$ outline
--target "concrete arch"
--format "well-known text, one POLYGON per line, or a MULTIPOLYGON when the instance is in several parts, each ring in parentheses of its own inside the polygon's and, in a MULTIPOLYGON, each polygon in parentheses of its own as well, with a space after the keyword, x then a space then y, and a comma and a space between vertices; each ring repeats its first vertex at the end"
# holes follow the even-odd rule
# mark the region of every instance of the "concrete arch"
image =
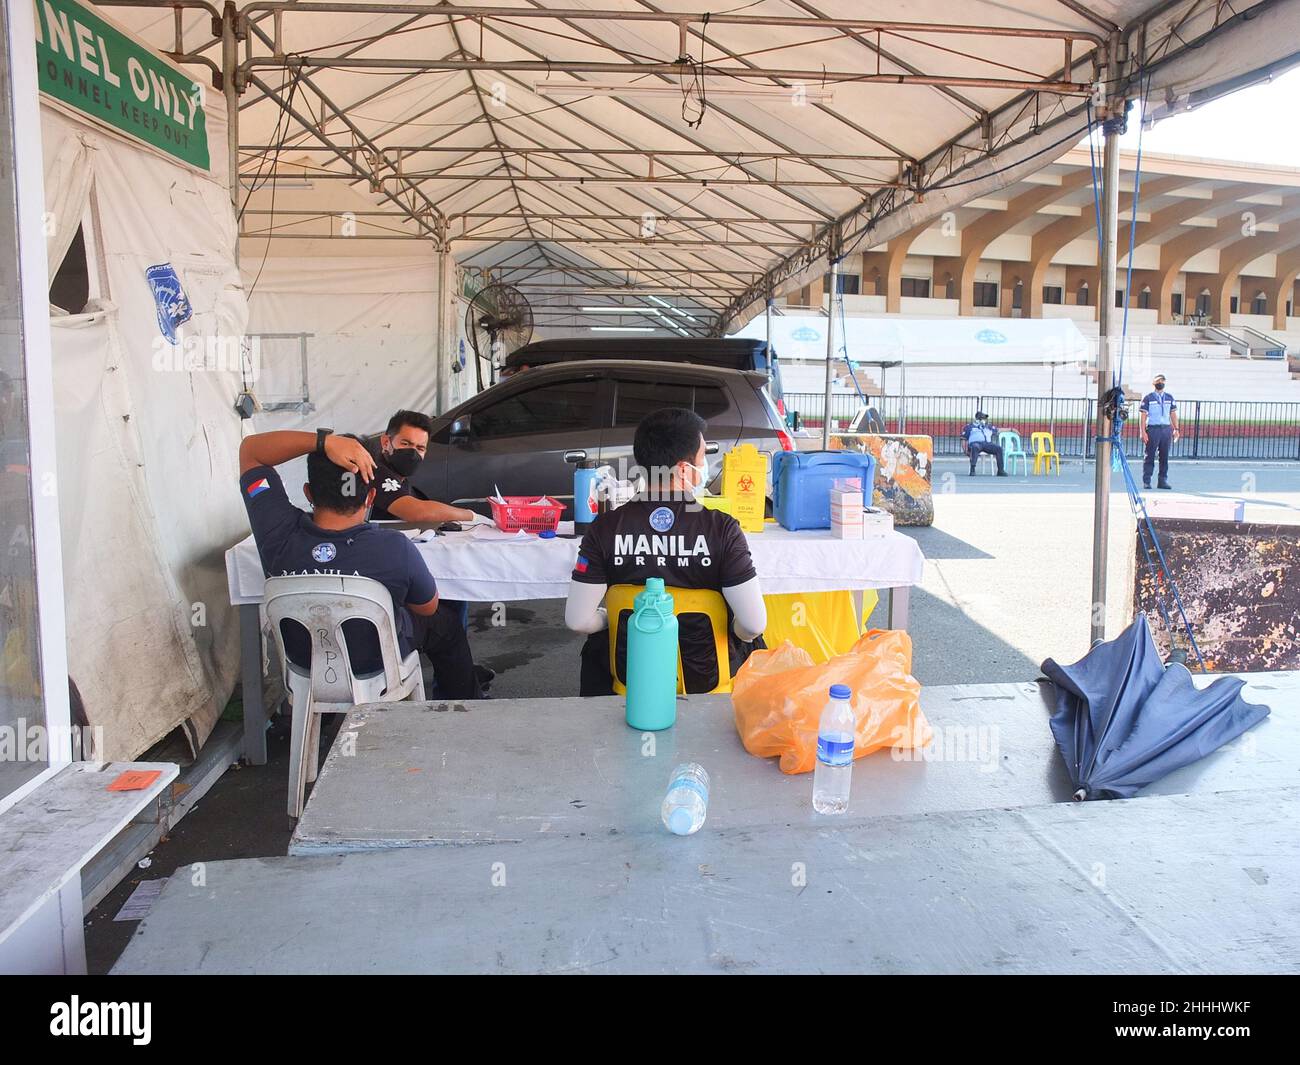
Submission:
MULTIPOLYGON (((1300 220, 1293 220, 1281 226, 1277 232, 1243 237, 1220 250, 1219 268, 1211 285, 1211 313, 1215 322, 1219 324, 1227 324, 1230 320, 1232 294, 1243 268, 1260 256, 1290 249, 1300 243, 1300 220)), ((1245 300, 1239 300, 1239 311, 1245 313, 1242 306, 1245 300)))
POLYGON ((1300 276, 1300 246, 1278 254, 1274 278, 1269 286, 1270 303, 1273 309, 1273 324, 1275 329, 1284 330, 1287 324, 1287 304, 1291 297, 1296 279, 1300 276))
POLYGON ((1014 226, 1064 197, 1092 183, 1090 171, 1080 170, 1064 176, 1059 185, 1039 187, 1014 198, 1003 211, 990 210, 962 229, 958 279, 959 314, 968 316, 974 312, 973 289, 978 262, 990 244, 1014 226))
MULTIPOLYGON (((1259 248, 1239 265, 1237 271, 1253 258, 1273 250, 1267 246, 1268 239, 1276 234, 1257 234, 1253 236, 1241 236, 1241 220, 1231 213, 1218 219, 1215 227, 1199 227, 1180 234, 1160 246, 1160 262, 1156 283, 1152 285, 1159 293, 1159 322, 1172 323, 1172 296, 1174 283, 1188 261, 1198 254, 1217 247, 1221 249, 1236 248, 1240 254, 1252 247, 1259 248)), ((1294 209, 1290 204, 1259 213, 1258 221, 1269 221, 1294 209)), ((1211 315, 1218 313, 1220 294, 1228 288, 1220 283, 1211 288, 1211 315)), ((1226 321, 1226 310, 1224 317, 1214 319, 1220 322, 1226 321)))
MULTIPOLYGON (((1052 259, 1069 243, 1096 229, 1096 218, 1094 206, 1088 202, 1078 216, 1063 217, 1040 230, 1032 239, 1030 261, 1028 265, 1028 317, 1042 317, 1042 290, 1052 259)), ((1187 179, 1178 177, 1150 178, 1142 184, 1139 195, 1153 197, 1164 195, 1188 184, 1187 179)), ((1132 210, 1133 196, 1131 192, 1120 194, 1120 212, 1132 210)), ((1094 297, 1091 302, 1095 308, 1096 301, 1094 297)))

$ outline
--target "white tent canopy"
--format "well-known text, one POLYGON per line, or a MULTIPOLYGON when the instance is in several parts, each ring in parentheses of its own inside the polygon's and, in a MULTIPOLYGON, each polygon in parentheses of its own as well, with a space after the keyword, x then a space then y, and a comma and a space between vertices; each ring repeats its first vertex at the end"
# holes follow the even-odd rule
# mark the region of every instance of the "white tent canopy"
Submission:
MULTIPOLYGON (((585 308, 629 307, 627 320, 663 329, 662 299, 688 331, 720 334, 744 324, 770 297, 805 283, 843 255, 870 247, 1041 169, 1076 143, 1087 128, 1089 100, 1114 111, 1147 88, 1163 110, 1184 107, 1296 61, 1300 8, 1297 0, 969 0, 956 9, 946 0, 760 0, 708 15, 679 0, 513 0, 498 5, 298 0, 102 0, 92 5, 196 79, 193 102, 170 93, 174 116, 205 110, 208 166, 179 160, 60 107, 45 116, 46 186, 54 217, 49 267, 56 272, 80 227, 96 302, 55 326, 64 537, 76 680, 85 676, 90 714, 115 724, 110 757, 131 758, 176 724, 199 744, 233 687, 235 622, 221 585, 221 553, 245 528, 234 488, 235 449, 243 431, 231 403, 248 376, 243 361, 209 370, 170 360, 177 341, 159 344, 168 288, 146 280, 158 268, 188 296, 187 338, 222 349, 245 331, 314 335, 320 342, 307 363, 313 409, 259 415, 256 428, 325 423, 363 431, 396 406, 445 405, 458 394, 451 369, 461 343, 458 268, 521 288, 542 328, 572 331, 611 321, 585 308)), ((120 52, 116 72, 94 65, 101 34, 57 23, 68 3, 38 2, 45 33, 101 87, 136 89, 120 52)), ((868 345, 940 360, 954 338, 896 322, 868 345)), ((1001 359, 1023 342, 985 319, 978 327, 1002 331, 1001 359)), ((268 380, 298 384, 284 361, 267 366, 268 380)))
MULTIPOLYGON (((996 365, 1017 364, 1058 365, 1085 362, 1091 357, 1092 347, 1071 319, 979 318, 939 318, 844 317, 835 320, 835 347, 832 358, 873 365, 996 365)), ((827 357, 827 317, 820 315, 774 315, 770 318, 771 342, 779 358, 821 361, 827 357)), ((768 340, 768 326, 764 316, 752 320, 735 336, 768 340)))
POLYGON ((1282 0, 1025 0, 1010 6, 995 0, 889 2, 766 0, 707 15, 682 0, 601 0, 580 5, 524 0, 495 5, 245 1, 224 28, 242 42, 223 59, 220 10, 204 0, 100 0, 157 48, 230 72, 239 93, 238 151, 245 253, 261 255, 268 237, 276 254, 309 255, 327 243, 430 241, 466 266, 517 285, 530 297, 540 326, 580 328, 609 321, 583 309, 634 301, 628 324, 664 326, 644 296, 669 297, 718 335, 748 319, 764 300, 824 271, 829 257, 866 248, 1045 166, 1078 141, 1087 124, 1087 102, 1149 90, 1162 109, 1187 105, 1294 61, 1300 33, 1300 5, 1282 0), (352 237, 340 235, 339 217, 359 200, 352 237))

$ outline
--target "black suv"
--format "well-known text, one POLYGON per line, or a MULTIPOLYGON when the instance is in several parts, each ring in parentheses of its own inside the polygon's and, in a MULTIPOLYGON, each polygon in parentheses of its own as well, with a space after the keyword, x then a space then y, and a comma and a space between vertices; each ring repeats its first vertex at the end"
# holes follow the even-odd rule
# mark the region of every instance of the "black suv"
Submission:
MULTIPOLYGON (((793 446, 767 389, 766 374, 671 362, 608 360, 559 363, 533 367, 515 374, 434 419, 427 456, 412 477, 412 485, 425 497, 446 501, 485 499, 498 487, 503 495, 572 495, 574 463, 590 458, 616 467, 633 465, 632 442, 636 425, 651 411, 670 406, 692 409, 708 422, 709 453, 717 456, 746 441, 769 453, 793 446)), ((718 490, 721 463, 711 459, 714 492, 718 490)))

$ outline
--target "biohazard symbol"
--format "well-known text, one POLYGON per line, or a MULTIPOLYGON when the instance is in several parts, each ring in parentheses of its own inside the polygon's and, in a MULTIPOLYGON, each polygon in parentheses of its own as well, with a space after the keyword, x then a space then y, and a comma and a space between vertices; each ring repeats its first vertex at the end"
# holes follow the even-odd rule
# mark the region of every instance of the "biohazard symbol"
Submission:
POLYGON ((741 476, 738 482, 738 486, 741 492, 746 493, 752 492, 754 488, 754 478, 750 475, 746 474, 741 476))

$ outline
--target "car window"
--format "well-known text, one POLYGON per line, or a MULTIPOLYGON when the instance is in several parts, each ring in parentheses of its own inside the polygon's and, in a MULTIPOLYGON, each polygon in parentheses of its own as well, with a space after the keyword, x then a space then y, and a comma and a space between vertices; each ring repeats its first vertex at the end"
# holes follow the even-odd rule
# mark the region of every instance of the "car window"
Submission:
POLYGON ((634 427, 648 414, 665 407, 683 407, 691 410, 693 385, 676 382, 645 380, 617 380, 617 390, 614 425, 620 427, 634 427))
POLYGON ((591 416, 595 406, 598 382, 593 378, 557 382, 518 392, 472 414, 471 429, 473 437, 482 439, 583 429, 591 425, 591 416))
POLYGON ((694 409, 696 414, 707 420, 722 414, 728 410, 729 404, 725 391, 721 387, 709 386, 695 386, 694 409))

